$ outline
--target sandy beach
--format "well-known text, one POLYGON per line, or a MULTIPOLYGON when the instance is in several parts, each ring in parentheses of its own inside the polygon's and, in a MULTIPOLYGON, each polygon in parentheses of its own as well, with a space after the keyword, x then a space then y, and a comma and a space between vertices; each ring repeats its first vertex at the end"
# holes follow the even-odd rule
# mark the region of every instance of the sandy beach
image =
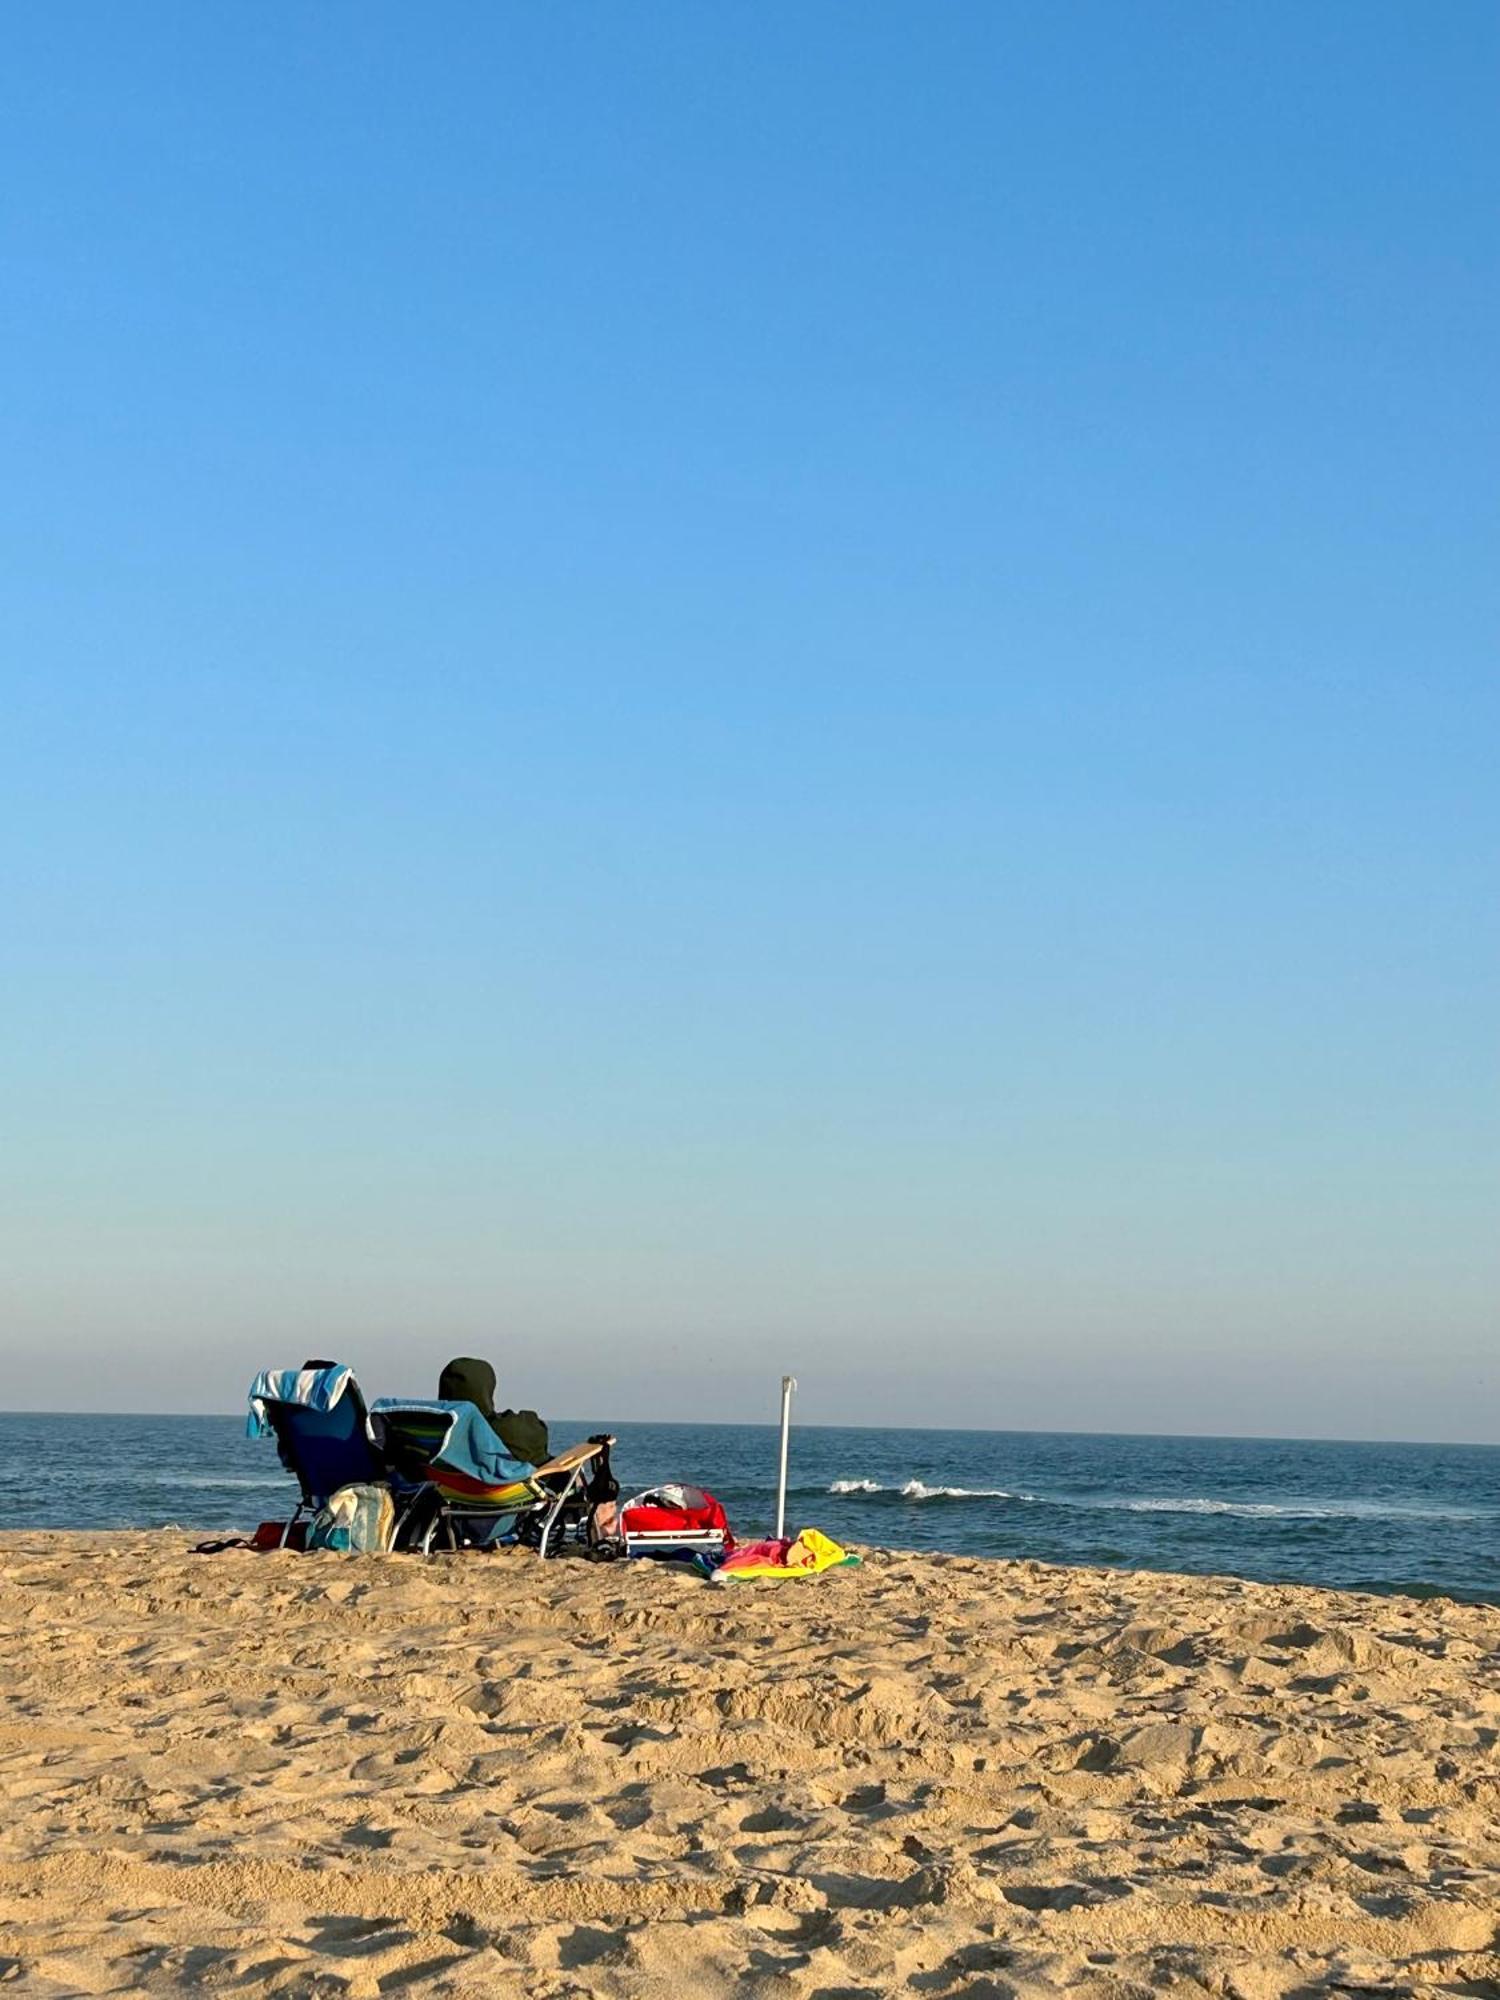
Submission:
POLYGON ((0 1771, 0 1983, 20 1994, 386 1994, 916 1996, 972 2000, 1054 1988, 1114 1999, 1168 1989, 1265 2000, 1310 1989, 1500 1993, 1500 1615, 1491 1610, 1209 1580, 882 1553, 811 1583, 717 1588, 676 1569, 539 1562, 518 1554, 443 1560, 190 1554, 187 1536, 11 1534, 0 1539, 0 1771))

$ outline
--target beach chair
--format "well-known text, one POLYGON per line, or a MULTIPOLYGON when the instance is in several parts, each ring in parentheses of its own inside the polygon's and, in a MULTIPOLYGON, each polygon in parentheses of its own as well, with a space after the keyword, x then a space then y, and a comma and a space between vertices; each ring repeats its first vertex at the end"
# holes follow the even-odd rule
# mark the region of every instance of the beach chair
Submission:
POLYGON ((488 1544, 510 1536, 536 1549, 543 1558, 557 1554, 568 1539, 586 1536, 589 1512, 606 1484, 613 1485, 609 1470, 610 1437, 599 1436, 534 1468, 510 1456, 495 1431, 472 1403, 382 1398, 371 1407, 372 1428, 396 1488, 399 1508, 397 1544, 429 1554, 442 1543, 455 1552, 463 1540, 488 1544))
POLYGON ((596 1546, 593 1525, 596 1511, 602 1502, 616 1499, 619 1489, 611 1467, 610 1453, 617 1439, 611 1434, 597 1434, 555 1456, 538 1468, 535 1477, 549 1492, 551 1506, 521 1516, 517 1525, 517 1539, 545 1556, 557 1554, 570 1540, 594 1553, 596 1546))
POLYGON ((280 1539, 285 1548, 299 1519, 316 1513, 341 1486, 358 1483, 384 1483, 388 1475, 371 1439, 368 1410, 351 1369, 341 1364, 317 1363, 298 1369, 261 1372, 250 1386, 247 1431, 252 1436, 274 1436, 281 1462, 297 1480, 301 1495, 280 1539))

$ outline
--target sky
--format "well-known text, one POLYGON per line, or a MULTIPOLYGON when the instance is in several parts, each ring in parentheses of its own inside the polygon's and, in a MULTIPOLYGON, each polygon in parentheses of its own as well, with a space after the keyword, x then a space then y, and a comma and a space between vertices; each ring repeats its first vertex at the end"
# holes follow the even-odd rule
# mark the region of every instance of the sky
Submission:
POLYGON ((784 1369, 807 1421, 1500 1440, 1497 385, 1500 344, 1500 15, 1490 3, 1134 4, 527 5, 87 6, 52 0, 6 12, 0 107, 0 1404, 15 1408, 233 1410, 254 1370, 327 1353, 353 1362, 369 1394, 424 1391, 451 1352, 490 1355, 506 1401, 588 1418, 774 1419, 784 1369))

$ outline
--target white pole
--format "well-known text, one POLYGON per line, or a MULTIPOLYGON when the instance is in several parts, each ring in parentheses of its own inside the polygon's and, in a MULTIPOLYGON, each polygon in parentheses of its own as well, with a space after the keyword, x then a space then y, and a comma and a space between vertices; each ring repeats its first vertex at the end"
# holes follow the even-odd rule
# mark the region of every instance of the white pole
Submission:
POLYGON ((788 1469, 788 1456, 791 1397, 797 1386, 795 1378, 784 1374, 781 1385, 781 1419, 779 1477, 775 1539, 782 1540, 785 1533, 785 1506, 788 1469))

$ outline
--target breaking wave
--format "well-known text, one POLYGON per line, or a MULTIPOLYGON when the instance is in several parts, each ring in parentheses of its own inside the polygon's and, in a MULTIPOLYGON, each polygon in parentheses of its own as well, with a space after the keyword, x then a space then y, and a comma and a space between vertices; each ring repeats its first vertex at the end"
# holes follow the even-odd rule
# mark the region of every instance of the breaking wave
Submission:
POLYGON ((931 1486, 914 1477, 898 1487, 888 1487, 867 1479, 842 1479, 833 1481, 827 1489, 830 1494, 841 1496, 883 1494, 910 1501, 983 1499, 988 1500, 1033 1500, 1036 1496, 1016 1493, 1006 1489, 972 1489, 956 1486, 931 1486))

